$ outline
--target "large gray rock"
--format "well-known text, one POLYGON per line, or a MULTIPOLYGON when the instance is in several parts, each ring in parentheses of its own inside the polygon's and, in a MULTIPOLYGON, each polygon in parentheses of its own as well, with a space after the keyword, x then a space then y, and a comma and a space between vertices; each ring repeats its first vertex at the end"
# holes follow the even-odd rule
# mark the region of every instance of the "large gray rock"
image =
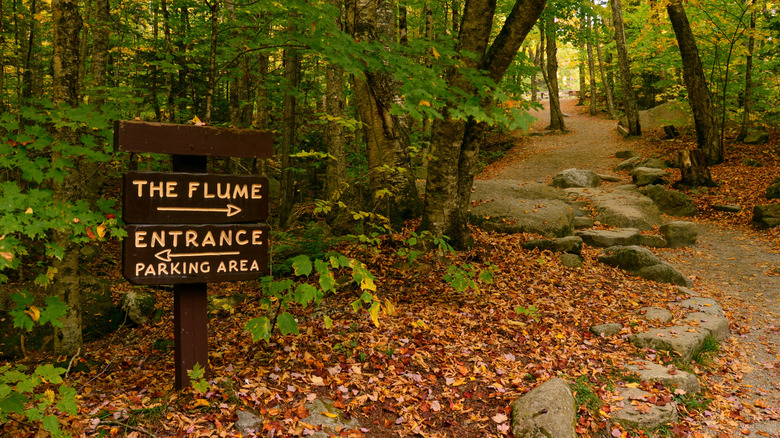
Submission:
POLYGON ((521 246, 527 249, 532 249, 547 250, 555 252, 561 252, 575 254, 580 254, 582 249, 583 240, 579 237, 575 236, 567 236, 562 238, 552 239, 532 239, 522 243, 521 246))
POLYGON ((748 134, 743 141, 743 143, 748 144, 753 144, 758 145, 767 143, 769 140, 769 135, 766 131, 760 130, 762 131, 755 131, 748 134))
POLYGON ((766 194, 766 198, 769 199, 776 199, 780 198, 780 178, 776 178, 770 185, 767 189, 766 194))
POLYGON ((334 406, 330 400, 325 400, 315 399, 313 402, 306 403, 305 407, 309 412, 309 416, 300 421, 313 426, 321 426, 322 430, 309 435, 316 438, 327 438, 332 434, 336 434, 343 429, 359 429, 360 423, 354 418, 346 419, 343 412, 334 406))
POLYGON ((567 169, 554 176, 551 184, 553 187, 564 188, 574 188, 597 187, 601 184, 601 178, 594 172, 590 170, 573 169, 567 169))
POLYGON ((690 395, 699 392, 701 388, 700 382, 696 376, 690 373, 680 370, 675 369, 671 364, 669 367, 659 365, 645 360, 639 360, 626 366, 628 370, 637 374, 643 381, 654 382, 661 382, 666 387, 675 387, 683 390, 690 395))
POLYGON ((673 316, 669 310, 660 307, 648 306, 640 309, 640 313, 646 321, 652 322, 656 320, 665 323, 671 321, 673 318, 673 316))
POLYGON ((644 186, 650 184, 654 184, 660 181, 664 178, 666 174, 664 170, 656 168, 644 167, 638 167, 633 170, 631 174, 633 183, 639 186, 644 186))
POLYGON ((571 390, 563 379, 557 378, 548 381, 520 397, 511 404, 512 409, 511 416, 512 433, 517 438, 575 438, 576 406, 571 390))
POLYGON ((660 169, 665 169, 668 167, 664 161, 658 158, 653 157, 647 158, 642 160, 636 167, 642 167, 660 169))
POLYGON ((662 262, 658 264, 644 267, 635 271, 634 274, 640 277, 653 281, 687 287, 693 287, 694 285, 693 281, 671 265, 665 262, 662 262))
POLYGON ((263 424, 263 418, 257 416, 250 412, 242 410, 237 410, 236 412, 238 419, 234 424, 234 428, 243 435, 253 434, 259 431, 263 424))
POLYGON ((771 204, 767 205, 755 205, 753 212, 753 223, 760 228, 772 228, 780 225, 780 204, 771 204))
POLYGON ((655 350, 659 350, 675 352, 686 362, 691 360, 694 354, 700 350, 705 340, 709 333, 704 329, 687 326, 675 326, 671 327, 650 329, 646 332, 634 334, 630 337, 630 341, 636 346, 640 348, 650 348, 655 350))
POLYGON ((627 159, 623 161, 616 166, 615 165, 614 171, 632 170, 636 167, 642 162, 642 158, 638 156, 634 156, 627 159))
POLYGON ((695 312, 686 316, 686 320, 694 323, 698 326, 708 331, 713 338, 720 341, 728 337, 730 333, 728 320, 723 316, 714 315, 700 312, 695 312))
POLYGON ((577 254, 569 253, 565 253, 560 255, 560 259, 561 263, 564 267, 571 268, 578 268, 582 267, 582 258, 577 254))
POLYGON ((590 329, 591 332, 597 336, 603 337, 607 337, 615 335, 619 333, 622 329, 624 325, 617 323, 606 323, 593 326, 590 329))
MULTIPOLYGON (((691 112, 690 107, 687 103, 679 101, 669 101, 647 110, 641 110, 638 112, 641 127, 643 131, 662 128, 668 125, 676 126, 676 127, 693 125, 693 118, 691 112)), ((624 116, 618 123, 624 127, 627 127, 627 120, 624 116)))
POLYGON ((598 257, 599 262, 626 270, 634 272, 644 268, 663 263, 652 252, 645 248, 634 245, 629 246, 615 246, 603 249, 598 257))
POLYGON ((620 228, 635 228, 639 230, 649 230, 662 223, 661 215, 659 209, 651 199, 634 190, 631 185, 624 188, 606 189, 580 189, 576 188, 566 189, 566 192, 590 199, 596 214, 595 219, 605 225, 620 228))
POLYGON ((134 289, 129 289, 124 295, 121 301, 120 308, 131 322, 137 325, 145 325, 153 315, 155 311, 156 303, 156 296, 152 293, 134 289))
POLYGON ((649 398, 653 395, 637 388, 619 388, 618 395, 621 401, 610 405, 610 413, 612 421, 628 429, 640 429, 649 432, 655 431, 665 425, 677 422, 677 412, 675 404, 671 403, 661 406, 649 402, 649 398))
POLYGON ((637 244, 639 236, 639 231, 631 228, 626 229, 608 230, 582 230, 576 232, 576 236, 580 237, 583 242, 591 246, 605 248, 615 246, 625 246, 637 244))
POLYGON ((698 232, 694 223, 686 221, 674 221, 661 226, 659 230, 666 240, 668 247, 672 248, 687 247, 695 244, 698 236, 698 232))
POLYGON ((680 307, 686 308, 696 312, 700 312, 718 316, 724 316, 724 312, 721 305, 716 300, 709 298, 694 296, 678 303, 680 307))
POLYGON ((652 199, 656 204, 661 212, 673 216, 694 216, 697 212, 696 205, 691 197, 681 192, 667 189, 664 186, 652 184, 654 185, 648 185, 639 189, 640 193, 652 199))

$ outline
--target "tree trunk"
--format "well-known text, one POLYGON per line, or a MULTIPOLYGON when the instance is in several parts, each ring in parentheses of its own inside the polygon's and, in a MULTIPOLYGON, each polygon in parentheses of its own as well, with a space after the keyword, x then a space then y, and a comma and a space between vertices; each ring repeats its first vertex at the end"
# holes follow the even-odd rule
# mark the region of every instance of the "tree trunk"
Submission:
MULTIPOLYGON (((445 108, 444 117, 433 122, 430 154, 436 158, 429 163, 426 187, 425 207, 420 228, 439 236, 448 236, 452 245, 459 249, 470 246, 471 238, 466 221, 466 215, 472 189, 476 159, 482 137, 483 124, 454 119, 445 108)), ((546 0, 517 0, 490 48, 488 46, 496 4, 490 0, 471 0, 466 2, 459 28, 459 44, 458 49, 463 67, 483 69, 494 82, 500 81, 546 4, 546 0), (466 54, 477 54, 476 59, 466 54)), ((446 79, 451 88, 459 88, 470 95, 476 92, 458 69, 447 71, 446 79)), ((488 107, 492 102, 484 102, 488 107)))
MULTIPOLYGON (((384 72, 364 71, 363 75, 353 75, 355 100, 367 147, 368 155, 369 179, 373 211, 389 219, 393 227, 400 228, 404 220, 419 216, 421 204, 412 173, 409 152, 410 141, 409 134, 409 126, 407 118, 391 114, 390 110, 396 104, 400 103, 402 98, 398 92, 399 85, 390 74, 384 72)), ((355 39, 360 41, 383 42, 391 41, 395 34, 392 3, 385 0, 349 0, 347 4, 348 30, 355 39)))
POLYGON ((591 115, 597 115, 597 107, 596 103, 597 97, 596 75, 594 58, 593 53, 592 31, 593 27, 593 18, 587 15, 587 42, 586 46, 588 62, 588 68, 590 80, 590 102, 589 111, 591 115))
MULTIPOLYGON (((325 111, 328 116, 328 120, 325 129, 325 140, 329 156, 327 160, 325 187, 325 199, 329 201, 337 201, 341 196, 341 192, 347 187, 347 166, 345 129, 341 122, 345 116, 344 73, 342 68, 332 64, 328 64, 325 71, 326 90, 325 97, 325 111)), ((341 15, 344 10, 340 10, 339 17, 336 18, 336 25, 343 30, 341 15)), ((339 7, 339 1, 334 1, 334 6, 339 7)), ((402 39, 405 35, 405 29, 401 34, 402 39)), ((402 23, 399 19, 399 29, 402 23)), ((405 11, 403 15, 405 25, 405 11)))
POLYGON ((399 38, 399 43, 404 46, 408 46, 408 35, 407 12, 407 7, 404 1, 399 6, 398 28, 399 38))
POLYGON ((609 82, 607 79, 605 70, 606 70, 604 63, 602 61, 602 55, 600 43, 598 35, 598 23, 595 23, 594 30, 594 34, 595 44, 601 80, 602 82, 605 94, 608 114, 610 119, 615 119, 616 115, 612 90, 609 82))
POLYGON ((32 98, 35 88, 35 78, 39 63, 33 53, 38 41, 37 34, 38 21, 33 18, 37 13, 37 0, 31 0, 30 5, 30 11, 29 32, 26 44, 26 58, 24 62, 23 74, 22 97, 26 99, 32 98))
POLYGON ((641 136, 641 130, 636 97, 632 83, 632 75, 630 69, 630 63, 627 51, 623 18, 621 0, 610 0, 613 14, 613 23, 615 31, 615 38, 617 49, 620 74, 623 91, 623 97, 624 107, 628 123, 628 134, 634 136, 641 136))
POLYGON ((543 69, 544 78, 549 92, 549 101, 550 121, 549 130, 554 130, 565 131, 566 129, 560 103, 558 84, 558 71, 557 50, 555 26, 553 18, 548 18, 544 23, 543 30, 545 37, 546 67, 546 73, 543 69))
POLYGON ((703 150, 710 164, 722 162, 724 157, 723 148, 716 127, 711 97, 695 40, 682 4, 679 0, 675 0, 667 5, 667 11, 678 42, 682 59, 684 81, 688 94, 688 99, 693 113, 697 137, 698 147, 703 150))
MULTIPOLYGON (((288 47, 284 51, 283 56, 285 84, 282 131, 281 165, 282 169, 279 214, 279 226, 283 228, 287 226, 292 212, 294 191, 294 185, 292 168, 290 156, 297 141, 297 120, 298 110, 297 91, 300 85, 301 67, 300 55, 297 49, 288 47)), ((291 23, 288 27, 288 32, 294 32, 294 28, 291 23)))
POLYGON ((105 89, 107 81, 107 72, 110 29, 110 7, 109 0, 95 0, 94 11, 94 15, 95 21, 93 35, 93 46, 91 64, 91 70, 93 91, 92 91, 94 98, 90 100, 97 106, 101 107, 105 100, 105 89))
MULTIPOLYGON (((82 27, 82 21, 76 0, 52 0, 53 39, 53 60, 52 64, 53 100, 58 105, 76 107, 79 103, 79 58, 80 46, 79 33, 82 27)), ((79 277, 79 248, 71 239, 70 233, 65 230, 55 230, 52 237, 52 243, 64 250, 62 258, 54 260, 53 267, 58 273, 51 286, 51 292, 69 306, 67 314, 60 319, 63 327, 55 327, 54 346, 56 354, 74 355, 83 345, 80 284, 79 277)), ((53 197, 56 203, 66 204, 79 199, 81 178, 79 165, 83 158, 76 160, 72 170, 61 182, 53 182, 53 197)), ((64 143, 75 143, 79 135, 69 127, 59 127, 55 133, 55 140, 64 143)), ((58 152, 53 154, 52 160, 63 159, 62 155, 58 152)))
MULTIPOLYGON (((169 72, 165 74, 166 97, 167 115, 167 122, 174 122, 176 119, 177 109, 175 101, 174 74, 169 68, 169 72)), ((171 39, 171 35, 169 11, 167 5, 167 0, 161 0, 161 7, 163 14, 163 27, 165 47, 166 54, 167 54, 173 57, 173 48, 171 39)))
POLYGON ((752 91, 753 87, 752 80, 753 54, 755 46, 756 10, 751 11, 750 26, 749 24, 750 33, 747 50, 748 50, 746 59, 745 86, 743 98, 743 117, 739 132, 737 137, 737 141, 742 141, 747 137, 750 126, 750 117, 752 102, 752 91))
POLYGON ((5 75, 6 61, 6 43, 5 34, 6 30, 5 25, 5 17, 7 16, 5 10, 5 4, 3 0, 0 0, 0 113, 4 113, 6 108, 5 89, 6 79, 5 75))
POLYGON ((686 150, 678 151, 678 161, 680 165, 681 173, 681 179, 677 184, 691 187, 704 186, 712 187, 716 185, 711 178, 709 170, 707 166, 707 157, 701 149, 695 150, 686 150))
POLYGON ((206 94, 206 108, 203 121, 207 123, 211 122, 213 108, 213 101, 216 85, 216 55, 219 32, 218 25, 218 20, 219 0, 212 0, 212 2, 207 1, 206 3, 211 13, 210 18, 211 29, 209 57, 208 82, 206 94))

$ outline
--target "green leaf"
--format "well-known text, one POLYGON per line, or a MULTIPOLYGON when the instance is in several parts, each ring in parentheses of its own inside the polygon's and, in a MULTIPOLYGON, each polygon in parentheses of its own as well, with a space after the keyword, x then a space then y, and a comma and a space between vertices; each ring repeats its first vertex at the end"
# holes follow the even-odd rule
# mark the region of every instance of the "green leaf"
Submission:
POLYGON ((285 335, 293 334, 297 335, 299 334, 298 327, 298 323, 292 315, 287 312, 284 312, 278 315, 277 322, 281 333, 285 335))
POLYGON ((493 282, 493 275, 492 270, 488 269, 481 271, 479 277, 481 281, 485 283, 492 284, 493 282))
POLYGON ((29 400, 24 396, 17 392, 12 392, 9 396, 1 400, 0 401, 0 414, 4 415, 10 412, 21 413, 25 410, 25 403, 29 400))
POLYGON ((324 318, 325 327, 328 329, 329 329, 332 327, 333 323, 332 319, 329 316, 325 315, 324 318))
POLYGON ((41 377, 47 381, 51 383, 57 384, 62 383, 62 379, 61 375, 65 373, 66 369, 65 368, 57 367, 56 368, 51 364, 45 364, 37 367, 34 374, 41 377))
POLYGON ((76 397, 77 393, 75 389, 71 387, 65 385, 61 385, 58 389, 60 395, 60 399, 57 404, 57 407, 64 412, 70 415, 75 415, 78 411, 78 406, 76 402, 76 397))
POLYGON ((306 283, 302 283, 297 286, 295 292, 295 301, 299 304, 303 305, 304 307, 313 300, 317 300, 319 294, 317 288, 311 285, 306 283))
POLYGON ((50 414, 43 417, 42 422, 43 428, 49 432, 54 436, 62 436, 59 426, 58 418, 55 416, 50 414))
POLYGON ((270 321, 265 315, 260 317, 254 318, 247 322, 245 328, 252 336, 254 342, 257 342, 258 340, 262 340, 269 341, 271 334, 271 330, 270 321))
POLYGON ((292 258, 292 266, 296 275, 307 276, 312 272, 312 265, 311 261, 308 256, 304 255, 300 255, 292 258))
POLYGON ((41 310, 41 315, 39 321, 40 324, 45 324, 49 322, 56 327, 62 327, 62 323, 59 318, 64 316, 67 314, 68 308, 67 304, 58 297, 50 296, 45 299, 46 304, 45 308, 41 310))

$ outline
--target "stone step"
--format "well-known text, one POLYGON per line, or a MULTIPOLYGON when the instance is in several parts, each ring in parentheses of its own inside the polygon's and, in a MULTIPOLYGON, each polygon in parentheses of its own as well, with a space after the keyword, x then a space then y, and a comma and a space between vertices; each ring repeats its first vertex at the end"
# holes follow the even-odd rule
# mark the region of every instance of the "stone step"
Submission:
POLYGON ((627 429, 640 429, 649 432, 651 432, 663 426, 677 421, 677 410, 674 403, 668 403, 662 406, 650 402, 652 394, 637 388, 627 388, 617 389, 617 396, 609 401, 611 420, 627 429))
POLYGON ((692 322, 696 325, 708 331, 711 336, 717 341, 721 341, 730 335, 729 322, 724 316, 701 312, 694 312, 686 315, 686 321, 692 322))
POLYGON ((660 382, 666 387, 675 387, 683 390, 690 394, 697 393, 701 388, 700 382, 696 376, 690 373, 676 369, 673 365, 665 366, 660 365, 641 359, 639 359, 634 362, 627 365, 626 369, 637 374, 642 381, 655 382, 660 382))
POLYGON ((630 337, 630 341, 636 346, 640 348, 651 348, 655 350, 673 351, 679 354, 683 360, 687 362, 692 359, 693 355, 700 349, 709 333, 708 331, 702 328, 686 326, 672 326, 674 327, 658 328, 651 329, 647 332, 635 334, 630 337))

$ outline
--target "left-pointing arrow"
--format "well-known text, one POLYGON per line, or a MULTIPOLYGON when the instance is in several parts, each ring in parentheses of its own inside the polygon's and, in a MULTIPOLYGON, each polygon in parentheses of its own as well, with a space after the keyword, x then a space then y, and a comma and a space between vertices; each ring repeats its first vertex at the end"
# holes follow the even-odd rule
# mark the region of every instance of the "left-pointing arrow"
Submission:
POLYGON ((157 211, 167 211, 190 212, 209 212, 226 213, 226 216, 229 217, 233 216, 241 212, 243 210, 237 206, 231 204, 227 204, 225 208, 212 208, 190 207, 157 207, 157 211))
POLYGON ((171 261, 171 258, 186 257, 198 257, 217 256, 221 256, 238 255, 241 253, 238 251, 214 252, 190 253, 171 253, 171 249, 166 249, 155 254, 155 258, 167 262, 171 261))

